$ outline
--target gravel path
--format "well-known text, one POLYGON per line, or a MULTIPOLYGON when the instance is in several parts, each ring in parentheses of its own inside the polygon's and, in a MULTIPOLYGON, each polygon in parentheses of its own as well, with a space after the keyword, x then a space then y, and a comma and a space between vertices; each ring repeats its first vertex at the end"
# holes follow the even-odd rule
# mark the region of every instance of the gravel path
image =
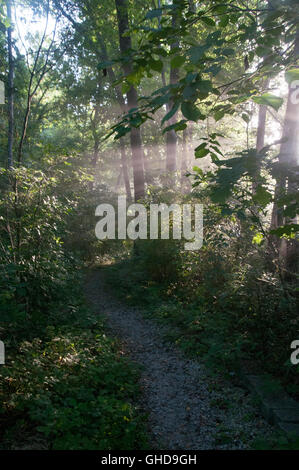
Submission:
POLYGON ((142 366, 141 386, 143 390, 142 406, 149 414, 149 425, 153 448, 173 450, 232 449, 247 449, 254 438, 261 435, 266 436, 271 434, 271 428, 262 418, 252 403, 252 398, 241 388, 229 384, 221 378, 210 377, 199 362, 187 359, 180 350, 162 338, 166 330, 151 320, 145 319, 137 309, 123 305, 113 298, 113 292, 105 287, 103 270, 97 269, 89 273, 86 284, 86 293, 95 310, 105 315, 109 326, 113 334, 119 337, 131 359, 142 366))

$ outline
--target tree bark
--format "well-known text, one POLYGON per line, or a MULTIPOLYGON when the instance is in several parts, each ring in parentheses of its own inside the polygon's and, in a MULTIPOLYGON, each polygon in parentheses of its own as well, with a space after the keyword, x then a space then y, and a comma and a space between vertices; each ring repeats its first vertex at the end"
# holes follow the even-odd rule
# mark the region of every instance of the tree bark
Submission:
MULTIPOLYGON (((141 136, 140 129, 133 127, 130 133, 130 138, 132 154, 134 188, 135 202, 143 198, 145 194, 145 184, 143 162, 143 156, 141 136)), ((131 37, 125 35, 129 27, 127 0, 115 0, 117 15, 119 34, 119 42, 121 54, 125 56, 131 48, 131 37)), ((136 89, 132 86, 131 87, 126 94, 127 96, 128 108, 130 109, 138 107, 138 97, 136 89)), ((125 75, 129 75, 132 71, 131 63, 124 61, 123 64, 123 70, 125 75)))
POLYGON ((259 105, 258 121, 258 125, 256 143, 256 148, 257 152, 259 152, 263 149, 265 140, 266 119, 267 111, 267 107, 264 105, 259 105))
POLYGON ((99 149, 100 139, 97 130, 99 119, 99 103, 96 103, 94 109, 94 115, 91 115, 90 122, 91 120, 91 129, 93 137, 94 142, 93 153, 91 160, 91 164, 93 168, 95 168, 97 164, 99 157, 99 149))
MULTIPOLYGON (((126 189, 127 197, 130 201, 132 198, 129 177, 128 166, 123 139, 120 139, 121 158, 122 172, 124 176, 124 180, 126 189)), ((97 31, 97 40, 100 50, 95 51, 100 62, 101 61, 108 61, 108 55, 106 45, 99 31, 97 31)), ((54 1, 55 6, 59 11, 73 26, 76 30, 81 32, 81 34, 85 34, 81 24, 76 22, 64 9, 58 1, 54 1)), ((126 102, 120 89, 117 85, 116 87, 114 87, 116 98, 119 104, 122 113, 125 113, 127 109, 126 102)), ((116 81, 116 77, 112 67, 108 67, 107 72, 111 85, 116 81)), ((95 29, 97 27, 95 24, 95 29)))
MULTIPOLYGON (((283 129, 283 141, 280 148, 279 161, 282 168, 282 175, 277 178, 275 193, 275 201, 283 195, 295 195, 298 188, 294 176, 299 159, 299 103, 295 100, 294 95, 295 90, 292 83, 289 83, 288 97, 283 129)), ((287 274, 298 272, 298 240, 288 240, 283 239, 279 244, 279 250, 281 258, 283 258, 285 269, 287 274)), ((282 225, 293 222, 283 216, 283 208, 278 208, 276 203, 274 203, 272 215, 271 227, 274 229, 282 225)), ((299 25, 297 29, 294 50, 294 64, 299 59, 299 25)))
MULTIPOLYGON (((258 124, 256 140, 256 150, 258 154, 264 147, 265 145, 266 117, 267 119, 267 106, 263 105, 259 105, 258 112, 258 124)), ((253 180, 252 187, 253 194, 255 194, 257 187, 258 184, 259 170, 257 170, 257 177, 254 182, 253 180)), ((264 85, 263 89, 267 89, 269 86, 270 80, 271 79, 267 78, 264 84, 264 85)))
POLYGON ((127 197, 128 201, 131 201, 132 199, 130 183, 129 179, 127 163, 127 159, 124 141, 122 137, 120 140, 120 148, 121 158, 122 170, 126 192, 127 197))
POLYGON ((7 15, 10 25, 7 31, 8 57, 9 68, 8 79, 8 167, 9 169, 13 167, 13 155, 14 123, 14 66, 12 46, 12 22, 11 5, 11 1, 9 0, 7 2, 7 15))
MULTIPOLYGON (((176 169, 176 158, 177 140, 177 136, 174 130, 166 132, 166 172, 174 172, 176 169)), ((170 68, 170 78, 169 83, 176 83, 178 78, 178 73, 177 69, 170 68)), ((162 83, 165 88, 166 84, 165 70, 163 66, 161 74, 162 83)), ((166 110, 168 113, 174 103, 170 102, 166 104, 166 110)), ((169 126, 177 121, 174 115, 169 121, 169 126)), ((172 43, 170 47, 173 51, 173 49, 179 45, 176 41, 173 45, 172 43)), ((176 21, 174 16, 171 24, 175 25, 176 21)), ((160 8, 162 3, 158 0, 158 8, 160 8)), ((160 22, 160 18, 158 18, 159 29, 161 27, 160 22)))
MULTIPOLYGON (((122 171, 128 201, 132 201, 132 197, 130 183, 128 168, 128 164, 125 146, 124 140, 122 137, 120 140, 120 150, 122 171)), ((122 93, 119 87, 114 87, 115 91, 116 98, 120 107, 122 113, 125 113, 127 109, 126 103, 122 93)), ((98 32, 98 41, 100 46, 101 52, 101 60, 108 61, 108 57, 106 45, 101 35, 98 32)), ((110 66, 107 71, 111 86, 116 81, 116 77, 113 70, 110 66)))
MULTIPOLYGON (((176 155, 177 151, 177 136, 175 131, 171 130, 166 133, 166 171, 172 173, 176 171, 177 167, 177 159, 176 155)), ((170 77, 169 84, 177 84, 179 76, 177 68, 172 68, 171 66, 170 73, 170 77)), ((175 11, 172 18, 172 26, 175 27, 177 23, 177 17, 175 11)), ((172 51, 179 46, 178 40, 171 44, 170 49, 172 51)), ((169 125, 173 125, 176 121, 176 114, 169 121, 169 125)), ((171 109, 173 105, 173 102, 169 102, 169 108, 171 109)))
POLYGON ((186 180, 186 176, 185 176, 187 168, 187 159, 188 145, 187 140, 188 130, 186 129, 183 130, 182 146, 181 165, 181 187, 183 191, 185 180, 186 180))

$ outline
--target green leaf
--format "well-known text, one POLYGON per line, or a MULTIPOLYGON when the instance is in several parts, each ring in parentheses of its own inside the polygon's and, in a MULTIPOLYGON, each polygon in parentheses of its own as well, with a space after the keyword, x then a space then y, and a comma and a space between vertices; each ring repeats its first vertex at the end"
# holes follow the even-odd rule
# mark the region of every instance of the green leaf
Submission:
POLYGON ((291 69, 285 72, 285 78, 288 84, 292 83, 294 81, 298 81, 299 83, 299 71, 298 67, 297 69, 291 69))
POLYGON ((218 147, 214 145, 210 145, 211 148, 216 152, 222 156, 223 156, 223 154, 219 148, 218 147))
POLYGON ((97 67, 98 67, 98 70, 102 70, 110 67, 114 64, 114 61, 104 61, 100 63, 99 63, 97 67))
POLYGON ((151 59, 149 63, 150 68, 155 71, 160 72, 162 72, 163 68, 163 62, 160 60, 151 59))
POLYGON ((231 188, 228 186, 222 186, 224 187, 218 186, 214 186, 216 187, 212 188, 210 196, 212 201, 216 203, 224 203, 231 195, 231 188))
POLYGON ((225 16, 223 16, 220 21, 219 24, 220 27, 223 28, 227 26, 229 22, 229 16, 227 15, 225 16))
POLYGON ((264 93, 264 94, 258 97, 254 97, 253 100, 256 103, 262 105, 266 105, 270 106, 276 110, 277 112, 283 103, 283 99, 277 96, 270 93, 264 93))
POLYGON ((162 9, 160 8, 156 9, 151 10, 147 13, 145 18, 147 19, 151 19, 156 18, 162 16, 162 9))
POLYGON ((141 70, 140 69, 133 71, 131 74, 127 75, 126 80, 131 84, 134 86, 135 86, 139 85, 142 75, 141 70))
POLYGON ((230 56, 235 54, 235 50, 231 48, 225 48, 222 52, 222 54, 226 56, 230 56))
POLYGON ((263 58, 263 57, 268 55, 269 53, 269 49, 265 47, 259 46, 258 46, 255 51, 256 55, 261 58, 263 58))
POLYGON ((162 124, 166 121, 170 119, 177 111, 179 107, 179 103, 175 103, 177 104, 174 104, 172 108, 163 118, 161 122, 162 124))
POLYGON ((240 14, 232 14, 234 15, 230 15, 230 21, 232 24, 236 24, 238 21, 240 17, 240 14))
POLYGON ((196 85, 199 91, 198 97, 201 99, 203 99, 207 97, 212 90, 213 89, 212 84, 213 83, 209 80, 201 80, 203 81, 198 81, 196 85))
POLYGON ((181 105, 181 109, 182 113, 186 119, 193 121, 203 120, 206 118, 205 117, 196 106, 192 102, 188 101, 184 101, 181 105))
POLYGON ((206 147, 208 145, 206 144, 208 143, 205 142, 201 143, 197 148, 196 146, 195 151, 199 150, 206 147))
POLYGON ((274 230, 271 230, 270 233, 275 235, 279 237, 284 237, 284 236, 288 237, 293 238, 296 232, 299 232, 299 224, 288 224, 290 225, 281 226, 274 230))
POLYGON ((258 205, 267 206, 272 200, 272 194, 266 190, 266 188, 261 185, 260 184, 257 188, 255 193, 252 198, 254 202, 260 204, 258 205))
POLYGON ((202 169, 197 166, 193 166, 193 171, 200 175, 200 176, 204 176, 202 175, 204 174, 202 169))
POLYGON ((254 236, 252 240, 253 245, 254 244, 261 245, 261 243, 262 243, 264 239, 264 235, 260 232, 257 232, 254 236))
POLYGON ((217 111, 214 115, 214 118, 216 122, 217 122, 223 118, 225 114, 225 111, 221 110, 217 111))
POLYGON ((248 114, 244 113, 241 115, 241 116, 244 121, 248 124, 250 120, 250 118, 248 114))
POLYGON ((204 55, 204 54, 209 47, 210 46, 205 45, 203 46, 194 46, 189 49, 188 54, 189 52, 191 62, 195 65, 201 60, 204 55))
POLYGON ((122 93, 125 94, 130 90, 131 86, 131 85, 126 82, 124 82, 121 87, 122 93))
MULTIPOLYGON (((217 6, 216 6, 212 9, 217 13, 218 13, 222 14, 227 12, 228 10, 228 5, 219 5, 217 6)), ((228 17, 226 16, 225 16, 226 18, 228 17)))
POLYGON ((156 47, 152 49, 152 54, 158 55, 159 56, 166 57, 168 56, 168 52, 161 46, 162 47, 156 47))
POLYGON ((174 57, 171 61, 171 67, 173 68, 177 68, 181 67, 184 63, 186 59, 185 58, 184 56, 178 56, 174 57))
POLYGON ((130 132, 130 128, 127 128, 121 125, 119 125, 115 130, 116 134, 115 139, 118 139, 125 135, 129 132, 130 132))
POLYGON ((212 18, 203 16, 199 19, 202 21, 208 26, 215 26, 216 24, 214 20, 212 18))
POLYGON ((189 85, 183 89, 183 97, 186 99, 192 98, 196 93, 196 84, 193 84, 189 85))
POLYGON ((203 158, 209 154, 209 150, 205 148, 202 148, 198 150, 195 150, 195 158, 203 158))
POLYGON ((191 98, 196 95, 200 99, 205 99, 209 94, 212 90, 212 82, 209 80, 198 80, 194 83, 192 83, 183 89, 183 97, 187 100, 191 98))
POLYGON ((213 65, 207 69, 206 68, 205 72, 210 73, 212 73, 213 76, 215 76, 220 72, 221 68, 221 66, 216 64, 213 65))
POLYGON ((171 125, 167 127, 163 130, 163 134, 172 130, 174 130, 176 132, 181 131, 185 129, 186 129, 187 125, 185 120, 182 120, 178 122, 171 125))

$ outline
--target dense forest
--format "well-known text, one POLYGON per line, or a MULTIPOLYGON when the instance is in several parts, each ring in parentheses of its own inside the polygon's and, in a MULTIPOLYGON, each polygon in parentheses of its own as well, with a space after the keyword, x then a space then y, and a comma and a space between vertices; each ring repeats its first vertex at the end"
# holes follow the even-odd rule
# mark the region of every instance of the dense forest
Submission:
POLYGON ((299 5, 297 0, 0 0, 0 360, 0 450, 11 450, 284 449, 299 449, 298 193, 299 129, 299 5), (186 249, 186 238, 176 236, 175 212, 169 213, 170 237, 163 236, 163 216, 158 217, 159 236, 152 238, 149 226, 143 230, 141 218, 132 223, 133 217, 142 212, 148 220, 152 206, 190 207, 190 223, 196 233, 195 206, 203 207, 203 242, 200 249, 186 249), (244 386, 242 376, 262 377, 270 394, 285 393, 298 414, 285 429, 265 415, 259 399, 244 386), (111 233, 100 217, 108 214, 108 205, 116 211, 111 233), (125 215, 132 228, 113 237, 125 215), (108 236, 99 237, 95 227, 101 219, 108 236))

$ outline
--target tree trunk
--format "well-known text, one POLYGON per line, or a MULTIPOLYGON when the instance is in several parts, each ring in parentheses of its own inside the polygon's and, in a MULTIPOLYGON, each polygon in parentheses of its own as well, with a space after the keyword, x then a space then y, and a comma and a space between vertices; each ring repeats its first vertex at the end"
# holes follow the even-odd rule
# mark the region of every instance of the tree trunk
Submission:
MULTIPOLYGON (((124 144, 120 141, 121 153, 121 157, 122 173, 124 174, 124 178, 126 189, 128 199, 132 199, 129 178, 128 168, 128 164, 127 159, 125 153, 125 149, 124 144)), ((101 33, 97 30, 97 40, 100 50, 95 51, 100 62, 101 61, 108 61, 108 57, 106 45, 102 37, 101 33)), ((59 2, 55 1, 55 6, 65 18, 67 18, 77 31, 78 31, 82 34, 80 27, 81 25, 76 22, 61 6, 59 2)), ((116 97, 120 107, 122 113, 126 113, 127 107, 123 95, 119 87, 114 87, 116 97)), ((110 82, 112 86, 117 79, 113 70, 111 67, 108 67, 107 71, 110 82)), ((95 23, 95 29, 97 29, 97 25, 95 23)))
MULTIPOLYGON (((264 147, 265 145, 266 118, 267 116, 267 106, 263 105, 259 105, 258 114, 258 124, 256 142, 256 150, 258 154, 264 147)), ((258 182, 257 182, 259 175, 259 171, 257 171, 257 177, 254 182, 253 180, 252 188, 253 194, 255 193, 257 188, 258 182)), ((271 79, 267 78, 264 84, 264 89, 266 90, 269 86, 270 80, 271 79)))
MULTIPOLYGON (((132 154, 134 188, 135 202, 143 198, 145 194, 145 186, 143 162, 142 142, 141 139, 140 129, 133 127, 130 133, 130 138, 132 154)), ((129 0, 115 0, 117 14, 119 34, 119 42, 121 54, 124 55, 131 49, 131 37, 125 35, 129 27, 127 2, 129 0)), ((138 107, 137 92, 135 88, 132 85, 126 95, 127 95, 128 108, 130 109, 138 107)), ((126 76, 133 72, 130 62, 123 62, 123 70, 126 76)))
POLYGON ((27 137, 27 132, 28 128, 29 118, 31 111, 32 97, 33 99, 33 97, 28 90, 28 92, 27 103, 24 120, 22 130, 19 146, 18 151, 18 164, 19 166, 22 162, 23 156, 23 149, 26 137, 27 137))
MULTIPOLYGON (((173 130, 166 133, 166 172, 175 172, 177 165, 176 159, 177 145, 177 136, 175 131, 173 130)), ((171 66, 170 73, 170 84, 177 84, 179 76, 177 68, 172 68, 171 66)), ((179 45, 178 41, 176 41, 171 44, 170 49, 171 51, 178 47, 179 45)), ((176 15, 174 12, 172 20, 172 26, 175 27, 177 23, 176 15)), ((176 120, 176 114, 169 121, 169 125, 175 124, 176 120)), ((171 109, 173 105, 173 102, 169 102, 169 108, 171 109)))
POLYGON ((12 47, 12 28, 11 21, 12 23, 11 5, 11 1, 9 0, 7 2, 7 15, 10 25, 7 31, 8 57, 9 66, 8 83, 8 145, 8 167, 9 169, 13 167, 13 145, 14 113, 14 67, 12 47))
POLYGON ((130 184, 128 172, 127 163, 127 159, 126 155, 125 146, 123 138, 121 138, 120 141, 121 162, 122 166, 122 170, 126 192, 127 197, 128 201, 131 201, 132 199, 130 184))
POLYGON ((259 105, 258 121, 258 125, 256 143, 256 148, 257 152, 259 152, 263 149, 265 140, 266 119, 267 111, 267 106, 263 105, 259 105))
MULTIPOLYGON (((121 159, 122 173, 124 177, 124 181, 127 197, 131 202, 132 198, 130 183, 128 167, 128 163, 126 153, 124 140, 121 137, 120 142, 120 151, 121 159)), ((125 113, 127 109, 126 103, 124 99, 123 95, 119 87, 114 87, 116 98, 120 107, 122 113, 125 113)), ((108 55, 106 45, 100 33, 98 33, 98 41, 100 46, 101 52, 101 56, 100 60, 108 62, 108 55)), ((110 82, 112 87, 117 79, 113 70, 110 66, 107 71, 110 82)))
MULTIPOLYGON (((284 194, 296 196, 297 187, 295 179, 293 176, 299 160, 299 104, 294 97, 296 90, 293 83, 289 84, 288 98, 282 136, 284 140, 280 146, 279 162, 282 168, 282 175, 277 178, 275 193, 275 201, 284 194)), ((298 240, 288 240, 283 239, 279 245, 280 256, 283 258, 286 272, 286 277, 292 274, 298 272, 298 240)), ((292 222, 283 216, 283 208, 278 208, 276 202, 273 207, 271 226, 274 229, 280 226, 292 222)), ((296 35, 294 51, 294 63, 299 59, 299 27, 298 25, 296 35)))
POLYGON ((186 129, 183 130, 182 146, 181 165, 181 187, 182 191, 185 185, 186 177, 187 176, 185 176, 187 168, 187 160, 188 144, 187 142, 188 130, 186 129))
POLYGON ((99 121, 99 105, 97 104, 96 103, 94 111, 94 115, 91 119, 91 129, 93 137, 94 143, 93 153, 92 157, 91 162, 92 167, 95 168, 97 164, 99 157, 99 149, 100 141, 97 129, 99 121))
MULTIPOLYGON (((166 133, 166 172, 174 172, 176 169, 176 156, 177 140, 177 136, 174 130, 172 130, 166 133)), ((171 68, 170 73, 170 83, 176 83, 178 78, 178 73, 177 69, 171 68)), ((165 69, 164 70, 164 66, 161 73, 162 84, 165 88, 166 84, 165 69)), ((173 104, 171 101, 170 103, 166 103, 166 110, 168 113, 173 104)), ((169 121, 169 126, 177 121, 174 115, 169 121)), ((172 50, 179 45, 176 41, 175 43, 170 46, 172 50)), ((158 8, 160 8, 162 3, 158 0, 158 8)), ((160 18, 158 18, 159 28, 161 27, 160 22, 160 18)), ((173 19, 173 25, 175 25, 175 16, 173 19)))

